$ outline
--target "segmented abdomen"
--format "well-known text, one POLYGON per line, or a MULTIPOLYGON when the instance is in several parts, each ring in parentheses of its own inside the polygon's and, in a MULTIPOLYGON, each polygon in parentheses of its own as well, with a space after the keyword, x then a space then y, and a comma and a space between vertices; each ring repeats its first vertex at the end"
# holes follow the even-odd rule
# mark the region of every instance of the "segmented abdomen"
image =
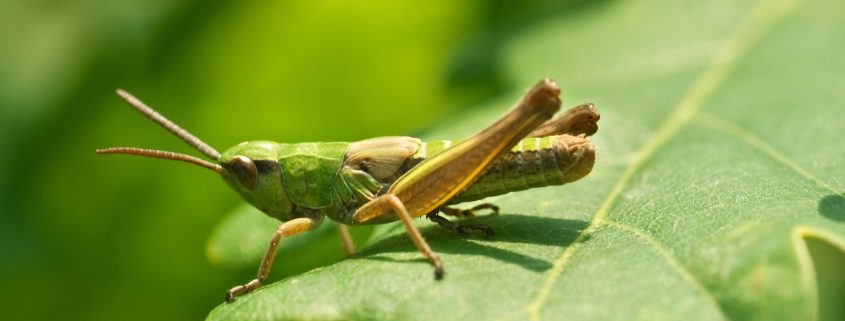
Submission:
MULTIPOLYGON (((509 152, 496 159, 483 173, 478 179, 456 197, 449 201, 449 204, 478 200, 483 198, 536 187, 559 185, 575 181, 587 175, 591 170, 594 163, 594 149, 591 143, 584 137, 567 135, 560 135, 537 138, 527 138, 522 140, 509 152)), ((440 152, 452 145, 451 141, 444 140, 422 143, 416 153, 409 158, 401 168, 403 173, 423 160, 440 152)))

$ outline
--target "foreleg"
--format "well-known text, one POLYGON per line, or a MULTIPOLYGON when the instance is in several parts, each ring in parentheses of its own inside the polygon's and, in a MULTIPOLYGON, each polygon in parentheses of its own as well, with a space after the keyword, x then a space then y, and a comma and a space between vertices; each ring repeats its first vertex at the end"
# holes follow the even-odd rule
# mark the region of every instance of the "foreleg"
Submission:
POLYGON ((289 237, 310 230, 318 224, 318 222, 309 218, 296 218, 280 225, 275 232, 267 249, 258 271, 256 278, 243 285, 239 285, 232 288, 228 291, 226 298, 226 302, 231 302, 236 296, 247 293, 258 288, 266 279, 272 265, 280 241, 282 237, 289 237))

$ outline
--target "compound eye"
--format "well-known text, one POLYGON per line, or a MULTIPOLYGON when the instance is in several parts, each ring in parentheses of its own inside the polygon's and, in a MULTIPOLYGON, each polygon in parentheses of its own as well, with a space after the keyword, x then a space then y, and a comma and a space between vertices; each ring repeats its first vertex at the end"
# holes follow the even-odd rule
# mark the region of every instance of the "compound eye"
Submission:
POLYGON ((238 155, 233 157, 231 163, 231 169, 242 185, 248 189, 253 190, 257 187, 258 181, 257 170, 255 164, 247 157, 238 155))

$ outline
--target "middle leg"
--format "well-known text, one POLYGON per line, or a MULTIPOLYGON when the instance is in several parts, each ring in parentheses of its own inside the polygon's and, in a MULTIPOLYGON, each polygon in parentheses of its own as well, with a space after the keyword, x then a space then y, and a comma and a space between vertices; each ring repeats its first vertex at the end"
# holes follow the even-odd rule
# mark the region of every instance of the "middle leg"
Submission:
POLYGON ((427 218, 432 221, 449 230, 463 235, 467 235, 473 230, 484 232, 487 237, 491 237, 495 235, 495 234, 492 228, 485 224, 458 224, 451 221, 446 218, 441 216, 437 212, 433 212, 426 215, 427 218))
POLYGON ((338 223, 337 225, 343 247, 347 256, 352 256, 355 252, 355 245, 353 241, 346 225, 338 223))
POLYGON ((486 209, 490 209, 493 213, 493 215, 497 215, 499 212, 499 207, 493 204, 489 203, 483 203, 473 207, 469 209, 463 210, 457 208, 449 207, 443 207, 440 209, 444 214, 458 218, 470 218, 475 217, 475 213, 481 210, 486 209))

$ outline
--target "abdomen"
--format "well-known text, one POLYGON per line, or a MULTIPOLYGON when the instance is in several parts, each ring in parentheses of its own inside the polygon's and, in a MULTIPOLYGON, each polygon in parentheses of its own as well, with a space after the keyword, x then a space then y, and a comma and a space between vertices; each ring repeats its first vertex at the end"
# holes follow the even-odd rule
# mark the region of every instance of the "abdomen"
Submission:
MULTIPOLYGON (((558 135, 538 138, 527 138, 522 140, 509 152, 501 156, 490 165, 478 179, 457 196, 447 203, 451 204, 476 200, 492 196, 538 187, 557 185, 573 182, 589 174, 593 166, 595 158, 595 151, 593 145, 584 136, 558 135)), ((451 146, 453 142, 444 140, 421 143, 420 148, 403 164, 401 172, 405 172, 426 158, 434 155, 451 146)))

